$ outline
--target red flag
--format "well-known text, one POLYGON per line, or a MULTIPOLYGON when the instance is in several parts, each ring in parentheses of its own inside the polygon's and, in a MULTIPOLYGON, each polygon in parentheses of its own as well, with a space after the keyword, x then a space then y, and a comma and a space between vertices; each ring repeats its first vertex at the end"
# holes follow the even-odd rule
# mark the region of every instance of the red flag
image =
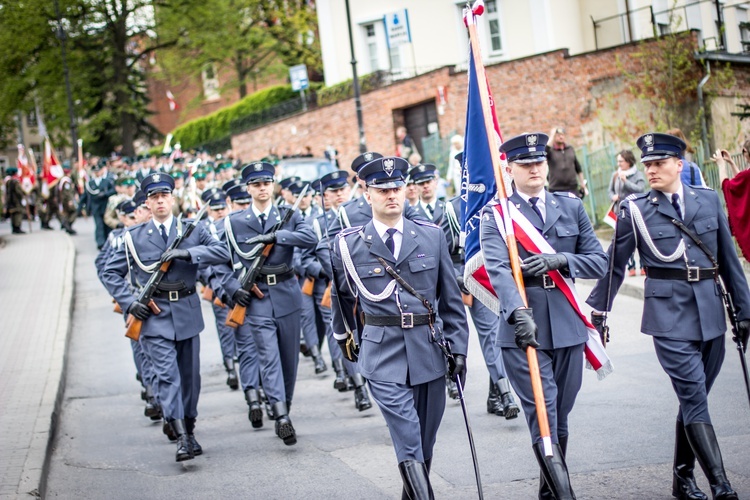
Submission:
POLYGON ((36 176, 36 169, 32 167, 33 163, 30 166, 29 160, 24 147, 22 144, 18 144, 18 159, 17 157, 18 176, 20 180, 22 188, 26 193, 29 193, 35 184, 36 176))
POLYGON ((46 183, 49 188, 53 187, 64 175, 63 169, 55 154, 49 137, 45 137, 44 152, 42 170, 42 178, 44 183, 46 183))
POLYGON ((617 215, 614 211, 614 203, 612 203, 603 219, 603 222, 608 225, 614 229, 616 227, 617 219, 617 215))
POLYGON ((174 111, 180 108, 170 90, 166 90, 166 95, 168 100, 169 106, 170 111, 174 111))

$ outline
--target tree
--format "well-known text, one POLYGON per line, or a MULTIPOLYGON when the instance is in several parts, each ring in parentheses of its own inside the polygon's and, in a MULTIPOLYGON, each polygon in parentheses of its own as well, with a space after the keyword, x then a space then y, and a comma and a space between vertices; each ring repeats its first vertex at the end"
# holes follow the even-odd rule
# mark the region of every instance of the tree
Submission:
POLYGON ((161 18, 159 34, 167 39, 176 38, 178 42, 165 51, 160 52, 159 60, 167 79, 182 80, 187 76, 198 77, 211 65, 218 71, 229 70, 235 76, 224 88, 237 88, 240 99, 248 94, 248 81, 270 73, 285 73, 285 66, 306 63, 314 76, 323 74, 319 43, 316 36, 317 20, 314 7, 309 1, 297 0, 290 1, 258 0, 215 0, 202 5, 193 5, 186 3, 157 11, 157 15, 161 18))
MULTIPOLYGON (((153 10, 168 0, 58 0, 65 32, 75 111, 80 123, 81 135, 95 153, 107 154, 120 145, 124 155, 133 155, 135 138, 157 134, 146 120, 148 114, 144 80, 143 61, 153 51, 175 44, 175 39, 156 38, 156 20, 153 10)), ((68 119, 67 108, 54 3, 47 0, 19 0, 4 3, 0 9, 0 124, 5 124, 17 110, 28 111, 39 105, 43 109, 45 122, 58 145, 68 144, 68 119)), ((183 3, 199 3, 194 0, 174 0, 183 3)))

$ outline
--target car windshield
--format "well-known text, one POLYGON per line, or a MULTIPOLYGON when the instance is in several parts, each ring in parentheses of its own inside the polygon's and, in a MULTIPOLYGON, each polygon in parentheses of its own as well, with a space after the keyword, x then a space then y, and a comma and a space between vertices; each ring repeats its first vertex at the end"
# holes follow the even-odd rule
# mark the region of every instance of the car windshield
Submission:
POLYGON ((311 181, 319 178, 326 174, 336 169, 330 161, 324 158, 320 159, 316 158, 302 158, 300 159, 292 159, 282 160, 278 165, 280 172, 280 177, 285 178, 293 176, 298 176, 304 181, 311 181))

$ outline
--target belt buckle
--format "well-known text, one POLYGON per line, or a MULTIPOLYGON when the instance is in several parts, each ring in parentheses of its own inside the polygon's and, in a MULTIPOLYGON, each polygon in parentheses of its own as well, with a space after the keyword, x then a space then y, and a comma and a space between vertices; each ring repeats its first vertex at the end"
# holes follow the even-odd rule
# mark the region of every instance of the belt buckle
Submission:
POLYGON ((556 284, 555 283, 548 274, 543 274, 543 288, 546 289, 552 289, 556 288, 556 284))
POLYGON ((168 298, 170 302, 175 302, 179 300, 179 291, 169 291, 168 294, 168 298))
POLYGON ((690 282, 698 282, 700 279, 700 268, 698 267, 687 266, 687 281, 690 282))
POLYGON ((414 324, 413 313, 402 313, 401 316, 401 327, 405 329, 409 329, 414 327, 414 324))
POLYGON ((276 274, 268 274, 270 275, 266 275, 266 281, 267 285, 272 286, 277 284, 277 281, 276 274))

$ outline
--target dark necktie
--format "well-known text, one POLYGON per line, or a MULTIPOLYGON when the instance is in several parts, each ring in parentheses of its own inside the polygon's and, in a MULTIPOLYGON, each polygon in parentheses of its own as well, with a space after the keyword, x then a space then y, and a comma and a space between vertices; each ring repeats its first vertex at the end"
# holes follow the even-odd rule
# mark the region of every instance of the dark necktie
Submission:
POLYGON ((168 236, 165 230, 165 225, 163 224, 161 225, 160 226, 160 230, 161 236, 165 244, 166 244, 168 240, 168 236))
POLYGON ((683 217, 679 201, 679 194, 677 193, 673 193, 671 197, 671 202, 679 218, 682 219, 683 217))
POLYGON ((544 219, 540 210, 537 205, 536 205, 540 198, 536 197, 531 197, 530 199, 529 197, 529 202, 533 211, 538 215, 539 219, 542 223, 544 223, 544 219))
POLYGON ((427 210, 429 215, 432 216, 433 212, 433 207, 429 204, 427 204, 426 207, 427 210))
POLYGON ((304 211, 300 211, 300 213, 302 220, 305 220, 306 216, 306 212, 304 211))
POLYGON ((397 231, 398 230, 394 228, 390 228, 385 232, 389 235, 385 241, 385 245, 394 256, 395 258, 395 246, 394 235, 397 231))
POLYGON ((262 230, 265 231, 266 216, 265 213, 261 213, 259 216, 259 218, 261 225, 262 230))

